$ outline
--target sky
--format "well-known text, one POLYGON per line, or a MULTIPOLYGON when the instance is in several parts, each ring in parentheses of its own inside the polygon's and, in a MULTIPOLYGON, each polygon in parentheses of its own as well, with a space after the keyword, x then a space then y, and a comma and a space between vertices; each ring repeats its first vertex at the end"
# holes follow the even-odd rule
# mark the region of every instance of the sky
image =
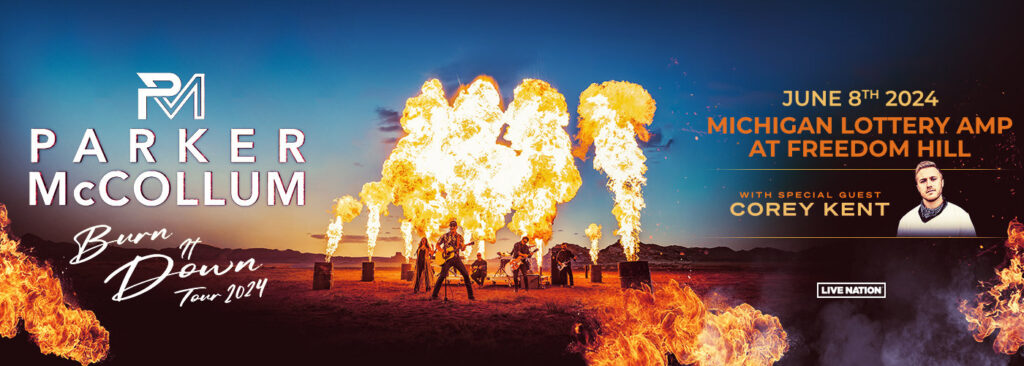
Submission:
MULTIPOLYGON (((179 239, 201 237, 203 242, 224 247, 260 247, 322 253, 324 242, 311 236, 325 231, 332 198, 358 194, 363 183, 380 180, 381 166, 402 131, 394 129, 394 117, 425 80, 439 77, 449 94, 481 73, 494 77, 507 101, 522 78, 544 79, 564 94, 571 112, 570 134, 574 134, 579 93, 592 83, 623 79, 645 86, 657 103, 652 140, 645 149, 649 165, 640 240, 653 243, 750 248, 751 241, 715 241, 715 237, 769 232, 777 221, 742 221, 726 213, 737 191, 803 182, 818 184, 815 178, 719 170, 756 167, 813 166, 835 162, 748 159, 749 137, 707 136, 708 116, 781 115, 781 89, 933 87, 964 103, 978 103, 957 93, 987 100, 1001 90, 1019 99, 1020 71, 1013 70, 1022 60, 1007 49, 1020 47, 1020 32, 1009 15, 1020 9, 939 4, 929 7, 862 2, 852 4, 731 2, 702 3, 655 1, 640 6, 626 2, 492 2, 306 3, 249 2, 243 5, 207 2, 142 3, 77 3, 6 2, 0 6, 0 170, 0 201, 8 205, 16 231, 63 242, 90 225, 109 224, 115 233, 169 229, 179 239), (190 180, 199 182, 203 171, 214 171, 216 192, 226 197, 229 171, 306 171, 306 206, 204 207, 141 207, 136 201, 126 207, 28 207, 28 171, 68 171, 70 183, 97 179, 109 170, 124 170, 133 176, 148 169, 189 174, 190 180), (152 110, 150 120, 136 120, 137 72, 206 73, 206 120, 187 119, 190 105, 173 121, 152 110), (277 164, 276 140, 278 128, 299 128, 305 132, 305 164, 277 164), (230 128, 254 128, 257 164, 233 164, 227 161, 230 128), (128 128, 148 128, 156 132, 155 164, 128 162, 128 128), (210 164, 177 163, 177 129, 210 129, 197 146, 208 156, 210 164), (77 165, 71 161, 86 128, 95 128, 110 161, 104 165, 89 157, 77 165), (43 153, 40 164, 29 163, 29 130, 48 127, 58 134, 57 146, 43 153)), ((613 243, 612 197, 605 187, 606 178, 587 161, 575 160, 584 182, 575 199, 560 206, 552 242, 587 243, 583 230, 591 221, 605 226, 603 246, 613 243)), ((400 249, 399 209, 393 207, 383 226, 376 256, 389 256, 400 249)), ((348 237, 336 254, 350 256, 364 255, 365 213, 344 228, 348 237)), ((851 162, 873 167, 912 167, 917 159, 851 162)), ((504 229, 489 253, 510 248, 515 235, 504 229)), ((797 235, 804 223, 788 221, 784 226, 797 235)), ((985 104, 986 108, 1008 108, 1009 99, 985 104)), ((194 184, 188 191, 196 197, 201 189, 194 184)))

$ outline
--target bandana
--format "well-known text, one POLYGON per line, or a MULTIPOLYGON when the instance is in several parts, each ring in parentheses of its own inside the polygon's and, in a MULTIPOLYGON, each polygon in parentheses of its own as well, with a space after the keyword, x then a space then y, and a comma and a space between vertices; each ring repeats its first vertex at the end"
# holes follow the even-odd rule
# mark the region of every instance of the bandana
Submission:
POLYGON ((940 214, 946 206, 947 201, 943 200, 943 203, 939 206, 933 209, 929 209, 922 204, 919 208, 919 213, 921 220, 925 223, 932 219, 940 214))

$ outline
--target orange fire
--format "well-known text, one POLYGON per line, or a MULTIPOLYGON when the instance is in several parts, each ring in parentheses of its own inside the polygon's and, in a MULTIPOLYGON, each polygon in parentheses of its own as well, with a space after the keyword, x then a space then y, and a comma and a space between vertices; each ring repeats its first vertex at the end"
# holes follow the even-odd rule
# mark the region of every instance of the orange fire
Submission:
POLYGON ((595 223, 591 223, 587 228, 585 232, 587 236, 591 241, 590 255, 592 260, 592 264, 597 264, 599 253, 598 243, 601 238, 602 234, 602 226, 595 223))
MULTIPOLYGON (((590 365, 667 365, 669 352, 682 364, 711 365, 769 365, 780 360, 788 348, 787 335, 777 317, 763 313, 747 304, 734 307, 704 301, 688 286, 680 286, 673 280, 653 293, 631 289, 623 291, 621 297, 615 296, 593 307, 589 313, 597 323, 594 337, 575 344, 590 365)), ((578 335, 582 332, 578 324, 576 331, 578 335)))
POLYGON ((371 182, 363 185, 360 197, 366 206, 368 211, 367 225, 366 228, 367 240, 368 260, 372 261, 373 254, 380 229, 380 214, 388 215, 387 207, 392 198, 391 188, 380 182, 371 182))
MULTIPOLYGON (((572 140, 565 129, 570 121, 564 96, 544 80, 526 79, 514 91, 514 99, 506 111, 506 119, 509 126, 506 135, 519 159, 529 168, 516 184, 513 199, 514 216, 508 226, 517 235, 533 237, 539 253, 543 253, 544 242, 551 239, 553 221, 557 213, 557 205, 571 200, 576 194, 582 183, 581 177, 571 153, 572 140)), ((537 269, 542 269, 542 255, 537 255, 537 269)))
POLYGON ((612 211, 618 221, 619 227, 615 234, 619 235, 627 261, 638 261, 640 222, 640 212, 645 206, 641 187, 646 184, 646 159, 634 136, 643 141, 649 141, 649 133, 645 127, 651 124, 655 110, 655 102, 647 91, 640 86, 629 82, 609 81, 599 85, 594 83, 580 95, 578 133, 576 137, 580 143, 572 154, 584 160, 591 145, 595 146, 594 168, 605 172, 608 177, 607 187, 614 193, 615 206, 612 211))
POLYGON ((503 123, 500 96, 494 81, 482 76, 457 93, 453 104, 449 104, 439 81, 435 79, 425 82, 419 95, 408 100, 401 121, 405 135, 398 142, 385 163, 382 173, 382 181, 392 188, 394 203, 402 207, 404 216, 418 232, 431 237, 442 232, 441 227, 447 227, 448 220, 457 219, 466 236, 479 242, 495 240, 495 231, 504 225, 504 216, 511 211, 511 184, 508 179, 498 179, 499 175, 513 173, 520 170, 511 167, 515 154, 505 146, 496 143, 503 123))
POLYGON ((412 244, 413 236, 412 229, 413 231, 413 226, 411 222, 407 220, 402 220, 400 228, 403 235, 405 245, 405 249, 403 254, 406 263, 410 263, 410 259, 413 254, 413 248, 412 244))
POLYGON ((459 89, 450 104, 440 82, 435 79, 424 83, 418 96, 407 100, 401 121, 405 135, 399 141, 384 164, 381 182, 392 188, 393 202, 402 208, 404 217, 419 232, 429 236, 440 233, 439 227, 446 227, 447 220, 458 219, 467 241, 476 241, 479 253, 485 253, 486 243, 496 241, 496 232, 506 225, 506 216, 516 210, 508 229, 541 240, 549 239, 557 205, 573 198, 582 182, 571 155, 571 139, 565 130, 569 120, 564 97, 544 81, 527 79, 516 88, 514 101, 503 112, 501 94, 492 78, 481 76, 459 89), (507 124, 503 140, 499 137, 507 124))
POLYGON ((330 224, 326 233, 328 240, 326 251, 326 261, 330 262, 331 258, 337 249, 339 243, 343 235, 343 224, 352 220, 359 215, 362 208, 362 204, 351 196, 347 195, 346 196, 335 199, 330 212, 334 213, 334 218, 330 224))
POLYGON ((960 302, 959 309, 964 315, 968 323, 968 328, 973 334, 976 341, 982 342, 997 330, 999 330, 993 343, 993 348, 997 353, 1016 354, 1024 342, 1024 283, 1024 225, 1014 219, 1009 224, 1007 231, 1008 237, 1005 243, 1010 257, 1009 265, 995 271, 997 277, 990 283, 980 282, 981 286, 986 289, 977 295, 972 306, 967 299, 960 302))
POLYGON ((11 235, 8 228, 10 223, 5 205, 0 202, 0 336, 11 338, 17 336, 19 319, 24 319, 24 327, 43 354, 53 354, 76 361, 84 365, 104 360, 109 349, 109 333, 99 322, 92 311, 79 309, 72 306, 64 296, 61 284, 51 268, 18 251, 19 240, 11 235))

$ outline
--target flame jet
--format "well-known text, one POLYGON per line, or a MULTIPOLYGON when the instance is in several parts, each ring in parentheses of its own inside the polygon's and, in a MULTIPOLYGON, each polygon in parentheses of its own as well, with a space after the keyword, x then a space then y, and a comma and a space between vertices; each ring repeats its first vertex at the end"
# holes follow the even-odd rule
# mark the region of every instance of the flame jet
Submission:
POLYGON ((959 311, 963 313, 976 342, 982 342, 997 330, 1000 330, 993 341, 993 349, 997 352, 1010 355, 1016 354, 1024 343, 1024 304, 1024 243, 1024 225, 1015 219, 1009 223, 1007 231, 1008 237, 1005 243, 1010 260, 1008 266, 996 270, 996 279, 988 283, 982 283, 984 291, 976 295, 973 306, 966 300, 960 300, 959 311))
POLYGON ((640 212, 645 206, 641 187, 646 184, 645 172, 647 168, 644 163, 646 159, 636 140, 649 141, 649 133, 645 127, 651 124, 656 107, 649 93, 640 86, 629 82, 609 81, 601 84, 593 84, 580 95, 578 131, 576 138, 580 143, 572 153, 584 161, 591 145, 595 146, 594 168, 605 172, 608 177, 607 187, 614 193, 615 206, 612 211, 617 220, 619 227, 615 234, 619 236, 627 261, 638 261, 638 248, 640 228, 640 212))
POLYGON ((601 238, 602 234, 602 226, 595 223, 591 223, 587 228, 585 232, 587 236, 591 241, 591 245, 590 254, 593 264, 597 264, 598 257, 599 253, 598 243, 601 238))
MULTIPOLYGON (((572 347, 582 352, 589 365, 669 365, 665 352, 672 352, 680 365, 770 365, 780 360, 789 347, 786 333, 777 317, 764 313, 745 303, 734 307, 724 305, 725 301, 708 301, 701 299, 689 286, 681 286, 673 279, 653 293, 628 288, 618 296, 611 296, 589 310, 590 319, 597 323, 598 332, 584 344, 576 343, 572 347)), ((575 331, 580 332, 580 323, 575 331)))
MULTIPOLYGON (((581 184, 581 177, 571 153, 572 140, 564 128, 570 123, 564 96, 544 81, 526 78, 514 91, 514 99, 505 114, 508 125, 505 138, 511 142, 511 148, 518 153, 518 159, 524 161, 529 170, 525 171, 515 188, 512 207, 515 211, 508 228, 520 235, 533 237, 542 254, 544 242, 550 239, 552 234, 552 225, 557 213, 557 204, 567 202, 575 196, 581 184)), ((538 269, 542 267, 542 255, 537 255, 538 269)))
POLYGON ((406 263, 409 263, 413 252, 412 241, 413 239, 412 234, 413 226, 411 222, 407 220, 402 220, 400 228, 403 234, 403 238, 405 242, 405 248, 404 255, 406 263))
POLYGON ((380 214, 388 215, 387 207, 391 200, 392 193, 390 187, 383 183, 379 182, 371 182, 363 185, 362 189, 360 193, 360 198, 367 207, 368 215, 366 231, 367 237, 368 260, 372 261, 373 254, 380 228, 380 214))
POLYGON ((64 297, 61 283, 49 267, 18 251, 19 240, 12 236, 8 228, 10 223, 5 205, 0 202, 0 336, 13 339, 18 333, 19 318, 24 320, 24 328, 43 354, 52 354, 79 362, 83 366, 103 360, 109 351, 109 333, 100 323, 92 311, 80 309, 70 304, 71 300, 64 297))
POLYGON ((334 218, 329 225, 326 235, 328 239, 326 251, 326 262, 330 262, 331 258, 336 251, 343 235, 343 224, 352 221, 355 217, 359 215, 362 209, 362 204, 351 196, 347 195, 340 198, 335 199, 330 212, 334 213, 334 218))

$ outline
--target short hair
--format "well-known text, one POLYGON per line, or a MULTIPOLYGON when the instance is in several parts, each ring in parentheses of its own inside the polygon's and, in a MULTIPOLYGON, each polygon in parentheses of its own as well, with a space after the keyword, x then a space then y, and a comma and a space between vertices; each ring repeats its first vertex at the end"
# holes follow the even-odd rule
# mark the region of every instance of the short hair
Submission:
POLYGON ((934 162, 926 160, 919 162, 915 169, 914 179, 916 182, 917 178, 917 174, 918 174, 920 170, 927 168, 935 168, 940 173, 940 177, 942 175, 941 171, 934 162))
POLYGON ((452 220, 451 222, 450 220, 449 227, 453 226, 457 226, 457 222, 456 220, 452 220))

